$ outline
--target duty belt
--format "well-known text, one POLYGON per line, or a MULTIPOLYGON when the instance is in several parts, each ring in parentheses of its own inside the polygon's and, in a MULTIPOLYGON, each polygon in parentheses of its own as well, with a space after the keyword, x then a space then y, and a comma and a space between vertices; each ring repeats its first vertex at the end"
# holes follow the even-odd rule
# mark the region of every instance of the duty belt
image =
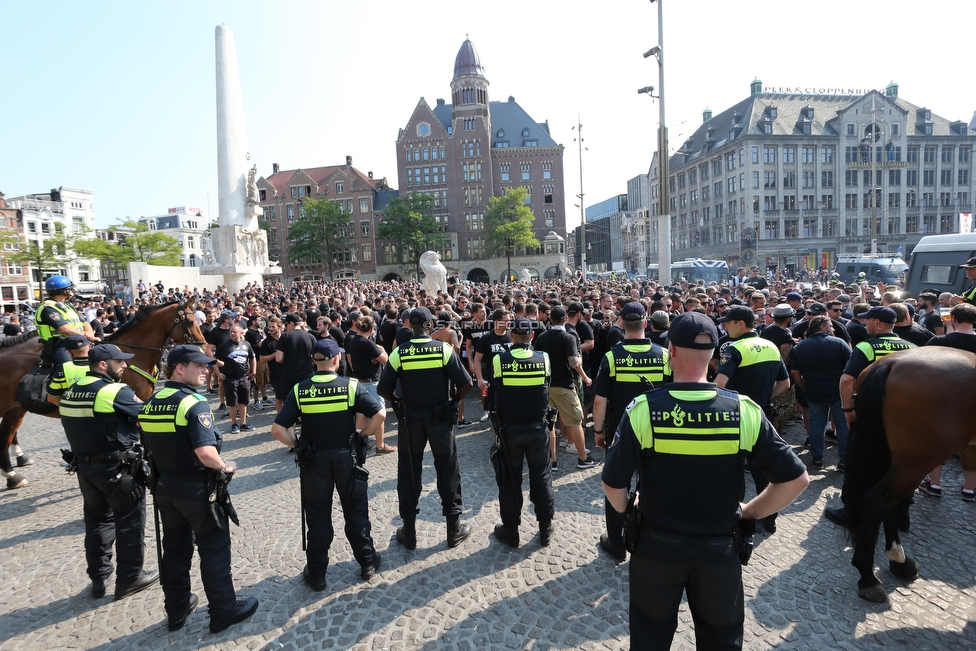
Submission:
POLYGON ((137 453, 130 450, 124 450, 107 453, 96 453, 88 455, 75 455, 75 458, 78 463, 112 463, 123 460, 136 459, 137 453))

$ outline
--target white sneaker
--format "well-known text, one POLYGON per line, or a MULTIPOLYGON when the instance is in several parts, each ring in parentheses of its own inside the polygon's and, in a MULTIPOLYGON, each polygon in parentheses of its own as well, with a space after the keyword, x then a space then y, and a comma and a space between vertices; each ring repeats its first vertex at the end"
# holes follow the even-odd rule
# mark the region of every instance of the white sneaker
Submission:
POLYGON ((263 411, 265 407, 260 401, 253 403, 253 407, 254 409, 259 411, 263 411))
POLYGON ((479 422, 483 422, 488 420, 489 418, 489 413, 487 412, 485 412, 479 420, 479 422))

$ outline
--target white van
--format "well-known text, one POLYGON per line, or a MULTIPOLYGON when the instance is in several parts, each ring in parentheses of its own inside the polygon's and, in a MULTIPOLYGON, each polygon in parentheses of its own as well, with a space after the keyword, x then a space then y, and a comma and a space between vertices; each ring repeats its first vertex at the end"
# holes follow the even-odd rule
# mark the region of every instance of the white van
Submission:
POLYGON ((905 289, 915 297, 925 288, 935 289, 938 293, 947 292, 962 294, 969 284, 965 270, 958 267, 970 258, 976 256, 976 233, 964 233, 928 236, 921 238, 912 253, 905 289))

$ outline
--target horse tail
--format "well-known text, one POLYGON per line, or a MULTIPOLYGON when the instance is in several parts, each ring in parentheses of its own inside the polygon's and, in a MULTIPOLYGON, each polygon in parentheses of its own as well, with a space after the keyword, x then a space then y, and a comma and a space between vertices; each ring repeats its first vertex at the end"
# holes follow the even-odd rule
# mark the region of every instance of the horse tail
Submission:
POLYGON ((859 384, 855 405, 857 417, 848 439, 846 471, 843 490, 844 506, 848 516, 848 527, 852 533, 857 531, 861 519, 863 498, 866 492, 875 485, 888 470, 891 462, 890 452, 884 428, 883 411, 887 380, 893 363, 876 363, 865 372, 859 384))

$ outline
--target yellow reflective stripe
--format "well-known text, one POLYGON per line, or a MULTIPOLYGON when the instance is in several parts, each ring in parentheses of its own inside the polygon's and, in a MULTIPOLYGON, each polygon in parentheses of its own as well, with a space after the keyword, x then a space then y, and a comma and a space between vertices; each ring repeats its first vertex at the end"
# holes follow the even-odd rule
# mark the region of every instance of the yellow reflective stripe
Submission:
POLYGON ((525 377, 515 377, 505 376, 502 380, 503 386, 543 386, 545 383, 545 376, 525 377))
POLYGON ((742 449, 746 451, 751 451, 758 439, 761 428, 763 413, 762 409, 756 403, 746 396, 740 394, 739 398, 740 408, 740 444, 742 449))
POLYGON ((737 441, 740 430, 740 427, 723 427, 719 428, 713 427, 660 427, 655 427, 655 434, 687 434, 689 438, 701 435, 711 435, 713 434, 717 436, 734 435, 737 441))
POLYGON ((654 449, 654 438, 652 429, 649 425, 650 421, 650 417, 646 394, 642 394, 641 396, 637 397, 630 408, 627 412, 627 417, 630 419, 631 427, 634 432, 642 449, 654 449))
POLYGON ((207 400, 198 394, 192 394, 182 399, 177 408, 175 419, 175 425, 182 426, 186 426, 188 422, 187 414, 197 403, 206 401, 207 400))
POLYGON ((403 370, 411 370, 434 369, 443 368, 443 362, 440 355, 437 355, 432 358, 428 356, 418 356, 413 356, 402 362, 402 366, 403 370))
POLYGON ((348 409, 347 395, 338 395, 325 398, 319 398, 312 400, 303 400, 300 404, 301 411, 308 414, 342 412, 348 409))
POLYGON ((452 346, 444 345, 442 341, 442 344, 443 365, 446 366, 448 365, 453 354, 454 350, 452 346))
POLYGON ((62 417, 75 418, 90 418, 94 416, 94 411, 91 405, 85 406, 80 406, 76 407, 62 400, 59 406, 59 410, 62 417))
POLYGON ((114 401, 117 395, 126 385, 119 383, 112 383, 101 388, 96 395, 94 403, 94 411, 97 413, 114 413, 114 401))
POLYGON ((354 378, 350 378, 348 382, 348 407, 353 407, 355 404, 357 390, 359 381, 354 378))
POLYGON ((497 355, 492 358, 492 377, 497 378, 502 377, 501 364, 501 355, 497 355))
POLYGON ((170 415, 165 414, 155 415, 141 414, 139 418, 139 423, 143 431, 157 433, 171 433, 176 431, 176 423, 170 415))
POLYGON ((698 401, 703 401, 712 399, 717 395, 717 391, 710 389, 704 389, 702 390, 681 390, 669 391, 670 395, 677 400, 698 401))
POLYGON ((399 347, 396 347, 390 354, 388 359, 388 363, 394 370, 399 371, 401 367, 400 356, 399 351, 399 347))
POLYGON ((696 441, 663 439, 658 435, 655 440, 655 450, 660 453, 667 454, 677 454, 689 456, 717 456, 738 454, 739 448, 739 437, 737 433, 734 440, 708 440, 696 441))
POLYGON ((748 337, 746 338, 737 340, 733 345, 739 351, 741 358, 739 368, 765 362, 780 361, 781 356, 777 346, 768 340, 757 337, 748 337))

